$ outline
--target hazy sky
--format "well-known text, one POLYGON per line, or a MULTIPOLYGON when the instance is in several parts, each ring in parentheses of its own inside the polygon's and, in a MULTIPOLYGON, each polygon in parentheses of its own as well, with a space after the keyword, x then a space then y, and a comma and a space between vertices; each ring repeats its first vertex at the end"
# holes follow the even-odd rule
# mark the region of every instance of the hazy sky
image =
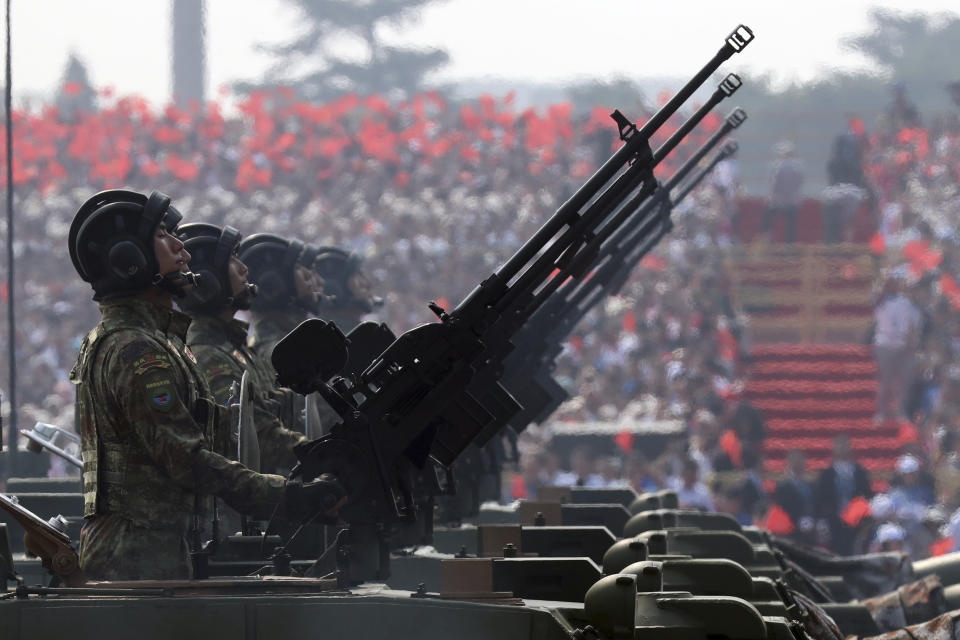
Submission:
MULTIPOLYGON (((509 79, 555 81, 587 77, 691 76, 719 47, 730 30, 741 21, 753 29, 758 39, 726 69, 771 73, 779 80, 807 79, 834 66, 859 67, 865 62, 842 48, 841 37, 864 30, 867 9, 879 3, 859 0, 808 0, 804 2, 775 0, 691 0, 660 2, 641 0, 442 0, 422 13, 419 21, 388 33, 393 41, 447 49, 452 60, 439 77, 451 79, 490 77, 509 79)), ((48 93, 58 85, 68 53, 74 51, 87 63, 95 86, 114 86, 120 93, 138 93, 160 103, 170 94, 170 0, 13 0, 14 89, 18 96, 48 93)), ((237 79, 256 78, 269 66, 269 58, 255 49, 258 43, 282 42, 298 33, 297 15, 281 0, 207 0, 208 84, 211 95, 220 85, 237 79)), ((898 10, 957 11, 957 0, 900 0, 878 4, 898 10)))

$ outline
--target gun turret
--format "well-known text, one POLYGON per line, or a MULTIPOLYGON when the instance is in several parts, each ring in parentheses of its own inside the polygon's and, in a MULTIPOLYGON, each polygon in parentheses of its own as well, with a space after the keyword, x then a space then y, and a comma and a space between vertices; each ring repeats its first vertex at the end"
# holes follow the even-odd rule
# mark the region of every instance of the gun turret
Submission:
POLYGON ((414 495, 415 478, 431 457, 447 467, 488 428, 500 428, 502 417, 516 413, 522 407, 498 381, 504 355, 512 349, 511 341, 527 320, 550 299, 559 284, 569 277, 580 278, 589 273, 603 244, 658 189, 653 170, 680 138, 674 136, 654 154, 648 140, 723 62, 752 41, 752 31, 740 25, 708 63, 644 125, 638 128, 617 111, 613 115, 624 144, 518 251, 449 312, 433 302, 430 307, 441 321, 417 327, 396 338, 360 375, 334 377, 348 361, 348 340, 335 326, 316 319, 304 322, 278 344, 271 356, 280 384, 304 394, 318 391, 343 419, 328 434, 294 449, 299 461, 296 472, 309 481, 325 473, 334 475, 347 492, 348 500, 338 513, 350 525, 341 547, 342 583, 353 583, 388 576, 385 529, 395 523, 417 519, 418 505, 414 495))

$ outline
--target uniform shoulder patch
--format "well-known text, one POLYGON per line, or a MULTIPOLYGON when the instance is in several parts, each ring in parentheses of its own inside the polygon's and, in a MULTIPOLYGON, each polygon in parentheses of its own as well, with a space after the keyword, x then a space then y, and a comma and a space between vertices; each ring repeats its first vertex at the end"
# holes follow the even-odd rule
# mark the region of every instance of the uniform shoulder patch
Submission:
POLYGON ((133 373, 138 376, 143 374, 152 369, 169 369, 171 365, 169 358, 164 352, 145 353, 132 362, 133 373))
POLYGON ((170 373, 162 369, 157 369, 146 374, 142 379, 143 389, 145 393, 148 406, 160 411, 167 411, 173 406, 176 395, 176 389, 170 373))
POLYGON ((194 353, 189 346, 184 346, 183 352, 186 358, 195 365, 199 365, 197 359, 194 353))

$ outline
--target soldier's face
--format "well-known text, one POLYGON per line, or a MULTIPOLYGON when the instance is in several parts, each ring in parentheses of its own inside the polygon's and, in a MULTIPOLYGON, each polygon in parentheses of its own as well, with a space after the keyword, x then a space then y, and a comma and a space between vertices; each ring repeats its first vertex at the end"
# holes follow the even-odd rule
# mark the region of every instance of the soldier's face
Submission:
POLYGON ((229 277, 231 286, 232 296, 240 296, 246 289, 248 281, 248 267, 236 256, 232 256, 228 268, 229 277))
POLYGON ((154 251, 158 265, 159 274, 163 275, 176 272, 188 272, 190 256, 183 244, 177 237, 167 232, 166 225, 162 224, 157 227, 154 239, 154 251))
POLYGON ((353 297, 360 300, 366 300, 370 299, 372 286, 369 277, 362 271, 357 271, 348 278, 348 287, 353 297))
POLYGON ((294 269, 294 281, 296 290, 297 298, 311 306, 316 305, 319 301, 319 296, 323 294, 324 286, 323 280, 316 272, 301 265, 297 265, 294 269))

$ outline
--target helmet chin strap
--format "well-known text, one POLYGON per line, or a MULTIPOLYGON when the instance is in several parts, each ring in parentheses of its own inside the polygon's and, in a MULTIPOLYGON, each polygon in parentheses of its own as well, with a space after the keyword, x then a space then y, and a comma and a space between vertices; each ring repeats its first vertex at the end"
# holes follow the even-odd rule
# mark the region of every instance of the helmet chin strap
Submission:
POLYGON ((250 309, 253 298, 257 296, 258 292, 258 285, 251 283, 245 283, 241 292, 229 298, 228 303, 233 309, 237 311, 250 309))
POLYGON ((161 275, 157 274, 154 278, 153 285, 179 298, 186 297, 186 286, 197 286, 201 277, 193 272, 186 272, 176 271, 161 275))

